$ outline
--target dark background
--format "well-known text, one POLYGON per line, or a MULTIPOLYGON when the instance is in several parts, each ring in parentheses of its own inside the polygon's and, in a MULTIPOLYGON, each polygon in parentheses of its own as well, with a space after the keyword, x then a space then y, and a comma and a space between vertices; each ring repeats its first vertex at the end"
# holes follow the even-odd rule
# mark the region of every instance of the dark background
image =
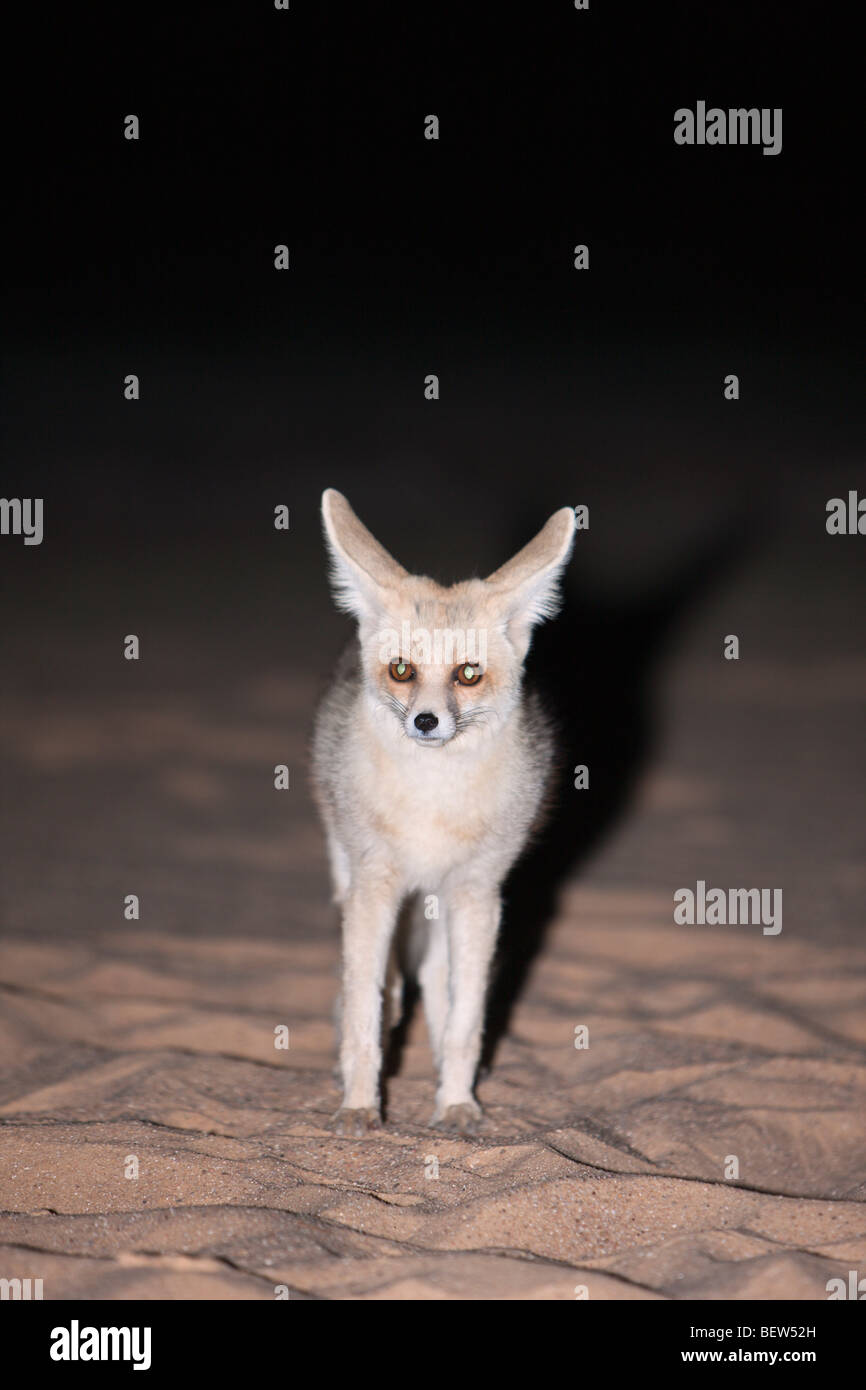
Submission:
POLYGON ((862 273, 858 167, 862 128, 844 57, 854 40, 832 9, 804 5, 635 5, 433 6, 295 3, 287 13, 259 4, 87 9, 48 6, 9 54, 18 82, 6 133, 12 158, 6 372, 9 487, 49 498, 51 548, 74 542, 83 525, 121 525, 128 540, 222 524, 246 534, 277 495, 295 501, 299 528, 322 480, 351 488, 370 514, 386 507, 393 468, 432 564, 445 550, 421 520, 433 477, 438 489, 497 486, 497 515, 581 499, 600 477, 617 480, 618 508, 628 510, 630 482, 649 476, 660 495, 682 469, 718 508, 744 478, 751 496, 758 480, 743 453, 760 452, 762 476, 783 492, 792 451, 821 453, 828 470, 855 442, 862 273), (784 108, 783 153, 769 158, 757 148, 682 148, 673 143, 673 110, 697 102, 784 108), (142 402, 129 407, 117 385, 129 370, 142 376, 142 402), (742 401, 725 403, 720 381, 729 370, 740 374, 742 401), (441 403, 423 402, 423 376, 441 375, 441 403), (123 116, 135 111, 142 123, 139 143, 123 139, 123 116), (590 245, 590 273, 572 269, 574 243, 590 245), (273 245, 290 245, 291 271, 273 270, 273 245), (725 453, 726 488, 709 472, 708 455, 725 453), (440 115, 441 141, 423 140, 423 117, 440 115))
MULTIPOLYGON (((202 899, 159 850, 160 810, 148 800, 146 739, 130 750, 128 771, 69 776, 46 755, 39 784, 16 762, 18 715, 70 713, 67 756, 88 717, 101 724, 140 701, 156 715, 181 699, 199 717, 255 721, 242 684, 274 671, 300 694, 285 716, 292 743, 235 772, 226 820, 250 833, 274 822, 267 764, 300 758, 313 696, 347 630, 328 600, 316 507, 323 486, 338 486, 402 563, 445 580, 491 571, 561 504, 588 503, 592 524, 577 546, 564 619, 540 638, 535 663, 554 677, 574 757, 593 765, 593 797, 553 848, 575 862, 605 841, 666 727, 687 728, 688 754, 726 789, 736 830, 727 851, 642 839, 630 872, 667 890, 714 871, 732 883, 795 881, 802 930, 854 929, 862 847, 863 539, 825 535, 826 499, 866 485, 862 462, 862 131, 849 22, 841 7, 770 4, 528 5, 304 4, 279 13, 264 1, 233 5, 46 7, 11 26, 9 52, 3 495, 45 498, 44 545, 2 537, 3 686, 12 705, 5 807, 8 918, 37 930, 107 911, 138 854, 166 922, 200 923, 202 899), (718 106, 783 107, 783 149, 676 147, 672 113, 701 99, 718 106), (683 641, 692 663, 677 714, 651 693, 683 641), (726 704, 742 671, 719 656, 726 632, 741 634, 752 704, 726 704), (796 704, 802 675, 827 670, 828 706, 796 704), (133 671, 119 656, 124 633, 141 634, 144 658, 133 671), (276 504, 291 507, 291 533, 273 531, 276 504), (590 271, 573 270, 572 246, 589 244, 590 271), (291 270, 273 270, 274 244, 289 244, 291 270), (123 377, 140 375, 141 401, 123 400, 123 377), (424 375, 440 375, 441 400, 424 401, 424 375), (723 377, 739 374, 741 400, 724 400, 723 377), (142 121, 137 144, 122 138, 128 112, 142 121), (427 113, 440 116, 440 141, 422 138, 427 113), (830 846, 845 859, 836 884, 826 867, 830 846)), ((251 907, 252 883, 221 867, 210 931, 243 915, 256 932, 282 930, 286 882, 251 907)), ((292 835, 311 824, 301 785, 285 822, 292 835)), ((321 845, 308 863, 321 895, 321 845)))

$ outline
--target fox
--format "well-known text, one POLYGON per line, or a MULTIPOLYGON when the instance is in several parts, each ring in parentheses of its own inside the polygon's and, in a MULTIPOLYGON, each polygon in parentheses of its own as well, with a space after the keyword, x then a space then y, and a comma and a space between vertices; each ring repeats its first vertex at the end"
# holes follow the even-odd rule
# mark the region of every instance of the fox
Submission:
POLYGON ((329 1123, 336 1134, 360 1136, 381 1127, 383 1043, 398 1016, 406 977, 414 979, 420 991, 437 1078, 432 1125, 471 1135, 479 1130, 483 1113, 475 1092, 482 1047, 487 990, 500 926, 504 880, 544 819, 555 769, 556 741, 551 719, 524 681, 524 666, 535 626, 559 611, 561 577, 572 552, 576 523, 573 507, 556 510, 533 539, 486 579, 472 578, 447 586, 407 571, 372 535, 340 492, 329 488, 322 495, 321 513, 334 602, 356 621, 356 634, 336 665, 315 713, 311 751, 312 791, 323 823, 335 902, 342 916, 342 980, 337 1009, 341 1105, 329 1123))

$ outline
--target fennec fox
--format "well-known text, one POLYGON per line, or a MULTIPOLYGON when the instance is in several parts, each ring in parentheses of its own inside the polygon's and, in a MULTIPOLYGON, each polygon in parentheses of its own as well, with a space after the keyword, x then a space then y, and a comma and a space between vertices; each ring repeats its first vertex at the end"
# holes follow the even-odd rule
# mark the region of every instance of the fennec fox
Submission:
POLYGON ((540 816, 552 769, 554 740, 541 709, 522 689, 523 666, 535 624, 556 612, 558 580, 572 548, 576 517, 567 506, 553 514, 536 537, 495 573, 446 587, 407 572, 370 534, 338 491, 323 493, 322 513, 336 603, 358 621, 357 639, 344 655, 317 713, 313 744, 313 782, 327 837, 335 899, 343 913, 343 974, 340 1057, 344 1100, 332 1123, 338 1133, 360 1134, 379 1125, 383 1033, 400 993, 402 973, 414 973, 420 985, 438 1076, 434 1123, 469 1132, 476 1130, 482 1113, 473 1093, 480 1054, 487 982, 499 925, 502 884, 540 816))

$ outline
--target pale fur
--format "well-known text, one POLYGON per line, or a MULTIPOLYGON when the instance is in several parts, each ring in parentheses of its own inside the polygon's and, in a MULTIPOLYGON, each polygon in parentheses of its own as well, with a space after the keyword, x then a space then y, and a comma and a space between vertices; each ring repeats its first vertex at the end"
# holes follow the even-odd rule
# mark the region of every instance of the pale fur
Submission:
POLYGON ((433 1120, 460 1129, 474 1129, 481 1113, 473 1091, 481 1048, 487 983, 499 925, 502 884, 541 814, 553 764, 553 738, 540 706, 522 688, 523 665, 534 624, 556 611, 558 580, 573 544, 575 520, 570 507, 556 512, 532 542, 486 580, 473 579, 448 587, 409 573, 370 535, 342 495, 330 489, 323 494, 322 511, 337 603, 358 620, 357 639, 343 656, 317 713, 313 745, 313 783, 327 838, 336 901, 343 913, 343 976, 340 1059, 344 1102, 334 1121, 339 1132, 361 1132, 379 1123, 383 1027, 394 1020, 402 969, 418 974, 439 1079, 433 1120), (382 631, 401 631, 405 622, 415 629, 486 632, 487 652, 480 683, 467 688, 456 682, 454 661, 415 663, 415 680, 395 682, 382 655, 382 631), (439 733, 418 731, 413 720, 419 712, 437 715, 439 733), (440 916, 428 919, 423 908, 434 894, 440 916))

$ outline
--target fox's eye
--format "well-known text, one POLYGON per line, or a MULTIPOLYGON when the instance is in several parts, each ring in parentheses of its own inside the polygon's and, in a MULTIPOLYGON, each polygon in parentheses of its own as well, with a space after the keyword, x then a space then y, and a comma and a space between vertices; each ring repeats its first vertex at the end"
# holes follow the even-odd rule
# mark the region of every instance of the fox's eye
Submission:
POLYGON ((414 666, 410 663, 399 660, 390 662, 389 669, 389 673, 392 679, 399 682, 405 682, 413 679, 416 673, 414 666))
POLYGON ((471 686, 477 684, 480 680, 482 676, 481 670, 477 667, 470 664, 465 664, 455 670, 455 677, 456 681, 465 686, 471 686))

